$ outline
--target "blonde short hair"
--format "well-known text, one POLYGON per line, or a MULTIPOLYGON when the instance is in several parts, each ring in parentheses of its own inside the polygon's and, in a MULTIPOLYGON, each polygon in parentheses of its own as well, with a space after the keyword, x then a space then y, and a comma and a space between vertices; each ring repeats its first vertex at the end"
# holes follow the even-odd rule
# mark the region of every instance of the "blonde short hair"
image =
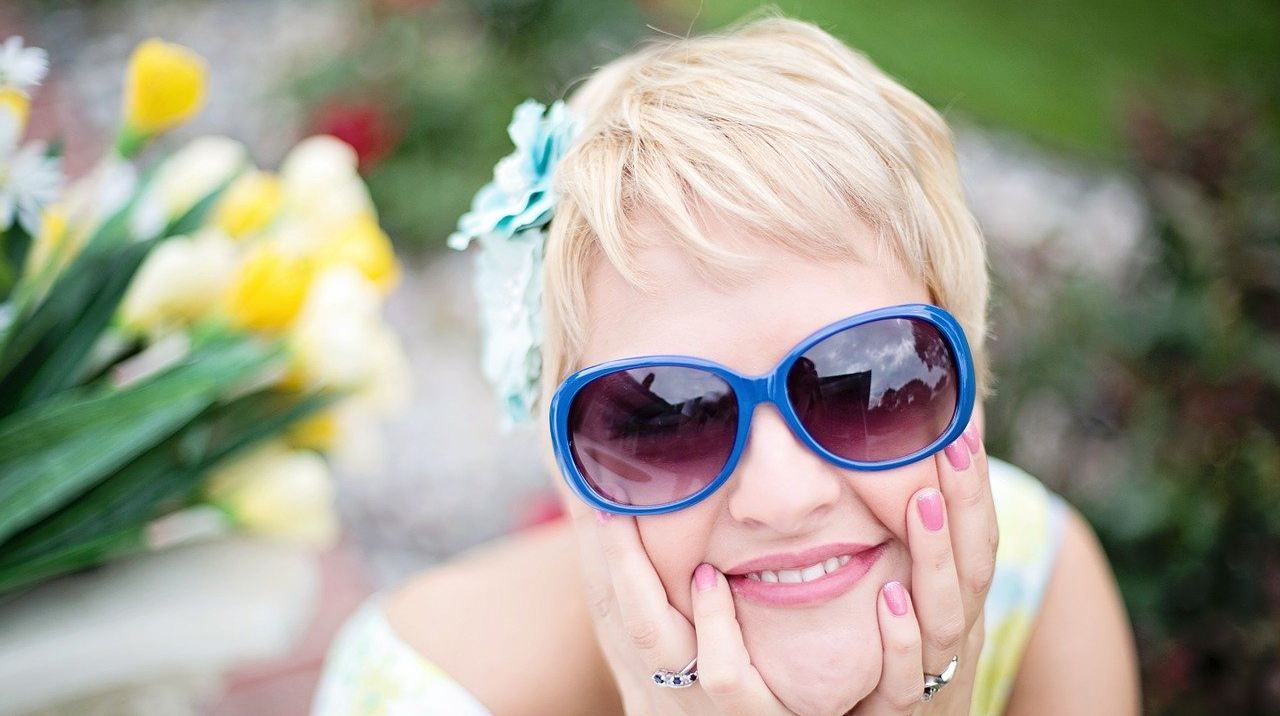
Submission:
POLYGON ((602 256, 629 281, 643 288, 646 280, 634 259, 642 241, 635 227, 638 214, 649 208, 701 270, 729 279, 749 269, 748 255, 711 242, 699 228, 700 208, 710 207, 737 220, 750 235, 767 238, 812 257, 857 256, 850 228, 860 222, 872 228, 879 250, 889 249, 928 288, 932 301, 955 315, 968 335, 977 371, 979 396, 987 395, 990 381, 985 348, 988 278, 984 240, 962 194, 949 130, 937 112, 862 56, 813 24, 781 17, 771 8, 764 17, 752 16, 722 32, 690 38, 660 39, 598 69, 571 97, 568 104, 585 120, 582 133, 557 168, 553 183, 559 198, 546 243, 542 407, 558 384, 577 367, 584 341, 586 272, 602 256))

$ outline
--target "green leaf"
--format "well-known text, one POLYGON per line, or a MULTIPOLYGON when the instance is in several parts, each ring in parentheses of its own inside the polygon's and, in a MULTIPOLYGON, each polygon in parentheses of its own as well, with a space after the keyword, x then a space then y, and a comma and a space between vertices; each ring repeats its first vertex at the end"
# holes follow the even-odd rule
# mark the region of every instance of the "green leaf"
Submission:
POLYGON ((0 541, 42 518, 187 424, 229 387, 263 369, 274 353, 263 346, 242 339, 198 348, 182 362, 153 377, 123 390, 81 389, 0 421, 0 541))
POLYGON ((138 530, 167 510, 191 502, 200 490, 208 471, 222 461, 277 433, 329 404, 333 397, 322 395, 300 396, 260 392, 212 408, 188 427, 124 467, 55 514, 0 543, 0 591, 26 585, 30 580, 55 576, 48 568, 32 570, 30 564, 57 565, 64 572, 92 565, 106 556, 85 548, 121 531, 138 530), (79 559, 63 558, 59 555, 79 555, 79 559))
POLYGON ((243 167, 233 173, 212 191, 198 201, 189 209, 180 216, 173 219, 162 233, 166 237, 190 235, 206 223, 206 218, 226 190, 240 175, 243 171, 243 167))
POLYGON ((0 233, 0 301, 4 301, 9 295, 16 284, 23 269, 31 243, 31 237, 24 229, 19 222, 15 221, 8 230, 0 233))
POLYGON ((11 338, 0 357, 0 416, 10 414, 74 385, 93 346, 113 317, 134 275, 155 243, 141 242, 108 251, 96 251, 86 256, 58 279, 53 288, 31 316, 14 326, 11 338))
POLYGON ((145 526, 132 526, 114 532, 106 533, 78 543, 64 550, 53 551, 30 560, 0 571, 0 595, 90 565, 102 563, 111 559, 143 551, 145 547, 145 526))

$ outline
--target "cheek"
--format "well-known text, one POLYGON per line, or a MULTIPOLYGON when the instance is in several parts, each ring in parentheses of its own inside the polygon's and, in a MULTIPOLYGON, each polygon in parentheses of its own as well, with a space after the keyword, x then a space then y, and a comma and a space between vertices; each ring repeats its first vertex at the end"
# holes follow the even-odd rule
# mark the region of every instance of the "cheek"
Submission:
POLYGON ((939 488, 939 477, 933 457, 913 464, 892 470, 875 473, 854 473, 850 475, 850 481, 858 498, 876 518, 892 532, 894 537, 905 545, 907 541, 907 521, 915 508, 913 498, 918 491, 926 487, 939 488))
POLYGON ((706 557, 715 514, 713 510, 716 500, 712 498, 690 508, 667 514, 641 517, 637 522, 642 543, 665 590, 669 603, 692 622, 692 600, 690 589, 693 571, 706 557))

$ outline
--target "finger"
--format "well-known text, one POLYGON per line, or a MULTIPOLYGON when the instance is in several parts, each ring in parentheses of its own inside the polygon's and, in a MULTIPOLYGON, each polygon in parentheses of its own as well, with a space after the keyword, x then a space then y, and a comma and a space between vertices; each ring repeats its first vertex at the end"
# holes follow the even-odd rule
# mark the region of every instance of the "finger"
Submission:
POLYGON ((749 659, 726 578, 710 564, 702 563, 695 571, 691 587, 697 649, 697 669, 700 686, 721 712, 735 714, 786 714, 790 713, 773 695, 749 659))
POLYGON ((664 588, 640 539, 635 517, 625 515, 599 513, 606 516, 598 525, 599 544, 610 578, 623 630, 634 648, 642 654, 649 669, 680 670, 697 652, 692 625, 670 604, 664 588))
POLYGON ((617 609, 613 592, 612 581, 600 545, 598 522, 598 511, 588 506, 571 502, 569 509, 579 551, 583 582, 586 591, 587 603, 594 621, 599 622, 617 618, 617 609))
POLYGON ((938 456, 941 489, 948 513, 951 540, 967 623, 972 625, 986 597, 994 574, 998 541, 998 528, 986 454, 982 446, 976 422, 972 422, 961 437, 938 456))
POLYGON ((908 540, 912 561, 912 576, 911 591, 917 619, 920 623, 924 668, 936 674, 959 651, 969 626, 964 609, 948 530, 946 505, 938 489, 930 487, 918 491, 909 508, 908 527, 908 540))
POLYGON ((881 678, 874 692, 860 703, 859 714, 898 714, 911 713, 919 704, 923 690, 922 646, 919 626, 908 591, 899 582, 893 581, 881 587, 877 610, 883 650, 881 678))

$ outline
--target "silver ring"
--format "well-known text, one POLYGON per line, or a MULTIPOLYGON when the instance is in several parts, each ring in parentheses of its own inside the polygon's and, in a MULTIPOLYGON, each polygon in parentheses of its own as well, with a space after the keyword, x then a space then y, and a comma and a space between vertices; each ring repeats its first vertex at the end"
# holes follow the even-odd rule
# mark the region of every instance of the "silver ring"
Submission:
POLYGON ((697 660, 696 656, 685 668, 675 672, 660 669, 655 671, 652 678, 657 685, 671 688, 687 688, 697 681, 698 675, 695 668, 697 660))
POLYGON ((957 669, 958 663, 958 656, 953 656, 947 666, 941 674, 937 675, 926 673, 924 675, 924 688, 921 701, 926 702, 930 701, 938 691, 952 680, 957 669))

